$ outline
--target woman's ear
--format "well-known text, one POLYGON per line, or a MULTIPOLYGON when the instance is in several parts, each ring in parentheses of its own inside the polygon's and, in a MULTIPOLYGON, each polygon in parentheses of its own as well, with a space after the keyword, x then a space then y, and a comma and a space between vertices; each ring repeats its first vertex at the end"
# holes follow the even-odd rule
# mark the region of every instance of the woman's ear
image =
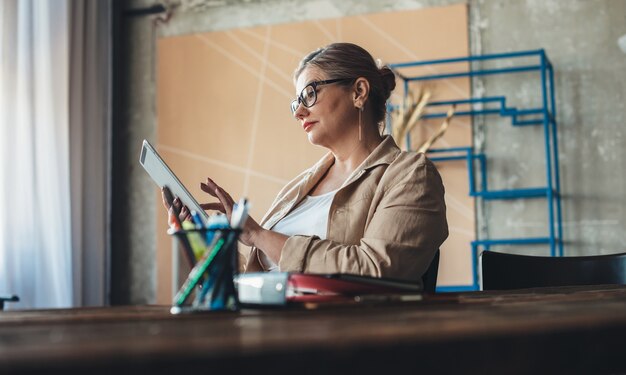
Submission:
POLYGON ((359 108, 363 108, 369 96, 370 88, 369 82, 365 77, 360 77, 356 79, 356 80, 353 86, 354 90, 353 94, 355 106, 359 108))

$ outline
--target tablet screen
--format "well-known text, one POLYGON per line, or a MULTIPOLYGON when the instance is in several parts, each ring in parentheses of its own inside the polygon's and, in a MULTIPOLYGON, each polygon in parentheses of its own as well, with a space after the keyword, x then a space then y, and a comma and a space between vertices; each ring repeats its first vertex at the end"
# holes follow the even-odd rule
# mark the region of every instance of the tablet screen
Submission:
POLYGON ((208 218, 208 214, 203 210, 199 204, 159 155, 152 145, 146 139, 143 142, 140 158, 140 162, 143 167, 148 173, 155 183, 161 188, 168 186, 174 196, 179 197, 182 202, 191 210, 196 210, 206 225, 208 218))

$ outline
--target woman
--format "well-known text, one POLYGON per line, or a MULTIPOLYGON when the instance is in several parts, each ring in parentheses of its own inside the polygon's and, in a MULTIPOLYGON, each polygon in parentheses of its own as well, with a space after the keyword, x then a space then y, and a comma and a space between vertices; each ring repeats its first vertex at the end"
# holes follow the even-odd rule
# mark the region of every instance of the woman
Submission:
MULTIPOLYGON (((371 55, 361 47, 348 43, 334 43, 311 53, 302 60, 294 75, 297 97, 291 104, 291 110, 312 144, 322 146, 330 150, 327 155, 284 187, 261 222, 249 218, 240 237, 241 242, 252 247, 245 268, 246 272, 270 271, 274 270, 319 273, 346 273, 411 280, 419 283, 437 250, 448 234, 442 181, 434 165, 422 154, 401 152, 391 137, 381 135, 387 100, 395 86, 395 74, 387 67, 378 68, 371 55)), ((204 209, 221 211, 230 216, 234 201, 231 196, 208 177, 201 185, 202 190, 217 198, 219 202, 202 205, 204 209)), ((181 215, 188 216, 188 212, 184 207, 181 215)))

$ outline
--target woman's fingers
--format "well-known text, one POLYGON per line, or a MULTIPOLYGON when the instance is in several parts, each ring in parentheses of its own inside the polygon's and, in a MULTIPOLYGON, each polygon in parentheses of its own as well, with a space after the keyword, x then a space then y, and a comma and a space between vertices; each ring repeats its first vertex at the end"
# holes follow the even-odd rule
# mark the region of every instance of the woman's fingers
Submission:
POLYGON ((219 191, 222 196, 228 201, 231 206, 235 204, 235 202, 231 195, 222 188, 218 186, 216 189, 216 193, 217 192, 219 191))
POLYGON ((203 191, 209 194, 214 197, 216 197, 215 192, 214 193, 215 189, 213 186, 213 188, 207 184, 205 183, 201 183, 200 186, 202 191, 203 191))
POLYGON ((184 220, 184 216, 183 212, 186 208, 182 203, 178 197, 176 197, 173 202, 173 208, 172 206, 173 211, 178 217, 180 221, 184 220))
POLYGON ((212 210, 221 211, 219 212, 225 213, 225 210, 223 205, 219 202, 216 202, 212 203, 208 203, 200 204, 201 207, 205 210, 212 210))
POLYGON ((220 197, 216 194, 221 194, 222 198, 231 206, 235 203, 233 199, 223 188, 216 184, 213 180, 208 177, 207 176, 207 181, 206 183, 207 187, 213 191, 215 193, 211 194, 219 198, 220 197))
POLYGON ((170 227, 174 227, 176 223, 176 217, 172 208, 168 209, 168 224, 170 227))
POLYGON ((232 198, 222 189, 218 187, 215 191, 218 198, 224 207, 226 215, 230 218, 232 212, 233 204, 232 198))
POLYGON ((182 202, 178 197, 174 198, 171 205, 168 203, 171 198, 171 191, 166 193, 166 187, 162 187, 162 200, 165 207, 168 213, 168 225, 173 226, 177 221, 182 222, 186 220, 191 220, 191 213, 189 209, 182 202), (169 192, 170 197, 169 199, 165 197, 168 195, 169 192))
POLYGON ((231 196, 222 188, 218 185, 211 179, 207 177, 206 182, 201 184, 201 189, 205 192, 217 198, 220 202, 218 203, 210 204, 209 208, 205 208, 203 205, 203 208, 208 209, 215 209, 228 214, 229 216, 235 202, 231 196), (219 206, 216 205, 219 204, 219 206))
POLYGON ((183 206, 181 200, 177 197, 176 197, 173 202, 173 204, 179 212, 180 210, 181 212, 183 206))
POLYGON ((201 183, 201 186, 202 190, 206 192, 215 197, 217 197, 216 193, 216 189, 220 189, 221 190, 223 195, 227 197, 229 199, 230 203, 234 203, 234 201, 230 195, 222 188, 214 182, 211 178, 207 177, 206 182, 207 183, 201 183))
POLYGON ((162 200, 163 204, 166 209, 167 210, 171 209, 170 208, 169 204, 168 204, 164 190, 166 188, 162 188, 161 190, 162 194, 162 200))
POLYGON ((182 210, 180 212, 179 216, 179 220, 182 222, 186 220, 191 220, 191 213, 187 206, 183 206, 182 210))
POLYGON ((206 210, 216 210, 226 214, 230 218, 235 201, 233 199, 225 190, 218 185, 211 179, 207 177, 206 182, 200 184, 201 189, 214 197, 218 198, 219 202, 211 203, 201 204, 201 207, 206 210))

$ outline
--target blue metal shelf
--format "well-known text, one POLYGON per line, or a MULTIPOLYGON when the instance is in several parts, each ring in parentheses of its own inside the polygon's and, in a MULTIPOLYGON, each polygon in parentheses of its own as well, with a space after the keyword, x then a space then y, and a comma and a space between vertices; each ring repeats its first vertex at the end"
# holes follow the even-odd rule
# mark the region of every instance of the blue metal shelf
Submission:
MULTIPOLYGON (((506 97, 502 96, 496 96, 492 97, 476 98, 433 102, 428 103, 427 107, 475 104, 484 104, 497 103, 499 108, 494 108, 477 110, 473 109, 468 111, 459 111, 455 112, 455 116, 495 115, 499 115, 503 117, 510 117, 512 120, 512 125, 516 126, 539 125, 543 124, 543 118, 538 118, 527 120, 520 120, 519 117, 534 115, 539 115, 543 116, 544 112, 542 108, 533 108, 520 110, 514 107, 508 107, 506 104, 506 97)), ((439 118, 445 118, 448 114, 444 112, 439 112, 435 113, 428 113, 421 117, 424 119, 439 118)), ((548 114, 551 118, 551 114, 548 114)))
MULTIPOLYGON (((497 239, 482 239, 471 242, 472 258, 473 285, 437 286, 437 291, 455 291, 478 290, 480 286, 478 275, 478 249, 489 250, 491 246, 504 245, 520 245, 549 244, 551 256, 563 256, 561 200, 558 155, 558 146, 553 67, 543 49, 536 50, 432 60, 398 63, 389 65, 404 82, 405 96, 408 92, 409 82, 439 80, 444 79, 493 75, 515 74, 525 72, 537 72, 540 77, 542 103, 540 107, 523 109, 507 106, 506 96, 493 96, 431 102, 426 107, 467 106, 462 110, 455 112, 455 116, 496 115, 502 117, 509 117, 513 126, 517 127, 533 125, 538 126, 543 125, 546 162, 546 186, 501 190, 489 190, 487 184, 487 158, 485 154, 475 152, 471 146, 434 149, 428 150, 429 158, 434 162, 444 162, 465 160, 467 164, 470 196, 484 200, 532 199, 543 198, 548 201, 548 235, 544 237, 497 239), (471 64, 468 70, 448 73, 414 76, 410 77, 401 73, 402 69, 414 67, 493 60, 506 60, 508 64, 518 58, 531 58, 539 61, 524 65, 485 69, 472 69, 471 64), (479 178, 476 178, 476 162, 478 162, 479 178)), ((421 117, 424 119, 446 118, 447 112, 430 112, 421 117)), ((407 135, 406 144, 411 145, 410 135, 407 135)))
MULTIPOLYGON (((454 116, 498 115, 505 117, 511 117, 513 126, 543 125, 543 118, 536 118, 528 120, 520 120, 519 117, 544 115, 543 108, 518 109, 514 107, 508 107, 506 104, 506 97, 502 96, 495 96, 492 97, 464 99, 430 102, 425 107, 477 104, 484 104, 497 103, 499 107, 493 108, 476 110, 476 109, 455 112, 454 116)), ((447 112, 435 112, 433 113, 427 113, 420 117, 423 119, 443 118, 447 117, 447 112)), ((393 110, 397 106, 388 106, 393 110)), ((548 111, 548 115, 551 119, 553 117, 548 111)))
MULTIPOLYGON (((468 195, 475 197, 480 197, 486 200, 494 200, 534 198, 548 198, 550 191, 548 187, 541 187, 517 189, 499 190, 488 190, 486 179, 485 155, 481 153, 474 153, 471 147, 454 147, 456 148, 434 149, 429 150, 427 154, 453 154, 446 156, 429 156, 429 159, 434 162, 439 162, 461 160, 467 160, 468 177, 470 182, 468 195), (481 174, 481 190, 476 192, 474 181, 475 167, 472 160, 478 160, 480 164, 481 174)), ((557 194, 554 190, 551 194, 555 195, 557 194)))
POLYGON ((488 191, 476 192, 473 196, 481 197, 487 200, 502 199, 508 199, 531 198, 544 198, 548 197, 549 193, 549 189, 546 187, 539 187, 537 188, 530 188, 518 189, 502 190, 488 191))
POLYGON ((530 66, 525 66, 513 68, 487 69, 475 71, 431 75, 408 78, 405 79, 410 82, 415 81, 434 80, 451 78, 470 77, 485 75, 499 74, 510 73, 515 73, 531 71, 537 71, 541 69, 541 65, 532 65, 530 66))

